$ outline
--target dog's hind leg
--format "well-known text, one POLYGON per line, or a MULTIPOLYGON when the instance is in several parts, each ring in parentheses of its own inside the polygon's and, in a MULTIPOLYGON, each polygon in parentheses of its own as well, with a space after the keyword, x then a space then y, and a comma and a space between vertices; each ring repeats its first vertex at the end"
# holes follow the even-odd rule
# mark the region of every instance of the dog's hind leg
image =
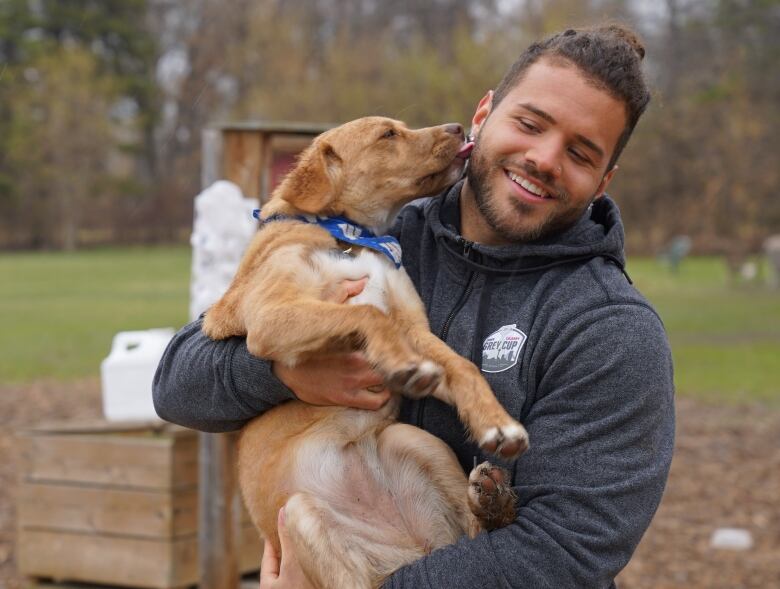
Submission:
POLYGON ((487 531, 506 526, 516 519, 516 494, 509 484, 511 475, 504 469, 493 465, 488 462, 483 462, 474 468, 469 475, 468 502, 472 512, 477 518, 482 528, 487 531))
POLYGON ((287 502, 284 509, 286 529, 294 545, 297 559, 310 582, 319 589, 372 589, 377 575, 372 573, 370 565, 359 542, 354 542, 335 521, 334 514, 326 503, 307 493, 295 493, 287 502))

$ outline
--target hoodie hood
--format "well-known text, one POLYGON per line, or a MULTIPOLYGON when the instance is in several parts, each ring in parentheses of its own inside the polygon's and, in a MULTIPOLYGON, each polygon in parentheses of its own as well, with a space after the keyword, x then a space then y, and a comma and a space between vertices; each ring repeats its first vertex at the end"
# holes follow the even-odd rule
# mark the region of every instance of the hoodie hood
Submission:
POLYGON ((460 234, 460 193, 463 184, 463 179, 456 184, 441 198, 432 199, 426 204, 430 208, 428 216, 435 236, 449 252, 466 264, 477 270, 490 273, 511 274, 541 270, 554 266, 596 257, 603 257, 614 263, 625 273, 624 234, 619 211, 615 203, 606 195, 596 200, 573 226, 561 233, 530 242, 503 246, 490 246, 466 241, 460 234))

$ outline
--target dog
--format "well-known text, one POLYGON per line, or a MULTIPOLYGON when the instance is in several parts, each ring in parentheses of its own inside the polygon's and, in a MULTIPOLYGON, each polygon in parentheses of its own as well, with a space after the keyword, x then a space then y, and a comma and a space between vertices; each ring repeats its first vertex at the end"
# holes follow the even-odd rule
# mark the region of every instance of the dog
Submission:
POLYGON ((444 190, 460 178, 472 143, 464 142, 463 128, 457 123, 413 130, 396 120, 371 116, 339 126, 316 137, 258 215, 263 224, 247 250, 227 292, 204 316, 203 331, 214 340, 244 335, 251 354, 291 366, 323 351, 362 351, 393 394, 390 401, 378 411, 308 405, 299 401, 289 401, 252 420, 240 434, 237 477, 253 523, 279 552, 277 513, 284 505, 286 524, 299 562, 312 585, 324 589, 377 588, 395 570, 466 534, 472 536, 515 520, 514 500, 506 472, 485 462, 465 476, 453 452, 441 440, 416 427, 396 422, 402 394, 415 399, 430 395, 454 406, 470 433, 484 450, 514 459, 529 446, 527 432, 501 407, 477 367, 457 354, 430 332, 424 307, 404 269, 397 267, 399 250, 391 240, 378 249, 345 239, 347 233, 364 234, 369 227, 383 233, 406 202, 444 190), (330 300, 340 282, 368 277, 364 290, 343 304, 330 300), (338 239, 323 225, 326 217, 342 227, 338 239))

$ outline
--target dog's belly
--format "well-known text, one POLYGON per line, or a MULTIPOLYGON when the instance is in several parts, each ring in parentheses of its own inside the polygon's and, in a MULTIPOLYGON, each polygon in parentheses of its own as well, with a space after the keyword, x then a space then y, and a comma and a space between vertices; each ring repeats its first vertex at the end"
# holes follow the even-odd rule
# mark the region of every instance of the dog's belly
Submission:
POLYGON ((296 490, 316 496, 327 508, 326 517, 331 520, 329 526, 337 526, 349 531, 349 535, 363 537, 363 542, 368 541, 379 544, 415 546, 420 541, 410 536, 406 519, 401 512, 376 454, 375 440, 364 439, 357 443, 351 443, 338 448, 318 448, 311 444, 307 444, 298 450, 296 490))
MULTIPOLYGON (((432 471, 441 470, 451 479, 449 485, 453 495, 466 498, 466 479, 453 455, 448 461, 449 449, 438 439, 408 425, 394 424, 385 428, 375 427, 364 432, 359 438, 336 440, 329 434, 325 440, 313 435, 296 449, 294 490, 316 496, 324 507, 330 525, 340 527, 348 536, 359 539, 367 554, 388 555, 388 546, 399 550, 404 562, 391 564, 396 568, 414 560, 438 547, 453 543, 467 531, 459 510, 431 479, 432 471)), ((337 419, 350 420, 351 411, 344 411, 337 419)), ((351 429, 352 422, 345 429, 351 429)))

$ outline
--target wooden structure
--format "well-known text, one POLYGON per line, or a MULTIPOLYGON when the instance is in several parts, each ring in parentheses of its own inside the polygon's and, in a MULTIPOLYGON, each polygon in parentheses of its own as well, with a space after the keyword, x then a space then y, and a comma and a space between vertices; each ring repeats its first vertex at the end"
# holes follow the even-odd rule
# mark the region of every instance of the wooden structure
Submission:
MULTIPOLYGON (((267 201, 274 187, 293 164, 296 156, 318 135, 333 126, 282 122, 259 122, 213 126, 203 131, 202 142, 203 150, 201 183, 204 189, 218 180, 229 180, 240 187, 245 197, 259 199, 261 205, 267 201)), ((200 589, 233 589, 239 585, 240 556, 245 548, 239 542, 240 503, 235 476, 235 436, 201 433, 200 438, 200 521, 199 525, 200 589)))
MULTIPOLYGON (((19 434, 21 467, 18 491, 18 568, 22 574, 42 578, 125 586, 167 589, 195 585, 198 581, 198 435, 192 430, 158 423, 113 423, 100 421, 87 424, 59 424, 38 427, 19 434)), ((259 537, 245 512, 240 512, 238 529, 241 549, 237 564, 241 571, 257 570, 262 549, 259 537)))
POLYGON ((256 122, 218 125, 205 129, 202 136, 203 149, 201 182, 204 189, 221 178, 238 184, 246 198, 258 198, 262 204, 266 202, 273 188, 294 163, 294 159, 315 137, 333 126, 329 124, 314 124, 287 122, 256 122))

